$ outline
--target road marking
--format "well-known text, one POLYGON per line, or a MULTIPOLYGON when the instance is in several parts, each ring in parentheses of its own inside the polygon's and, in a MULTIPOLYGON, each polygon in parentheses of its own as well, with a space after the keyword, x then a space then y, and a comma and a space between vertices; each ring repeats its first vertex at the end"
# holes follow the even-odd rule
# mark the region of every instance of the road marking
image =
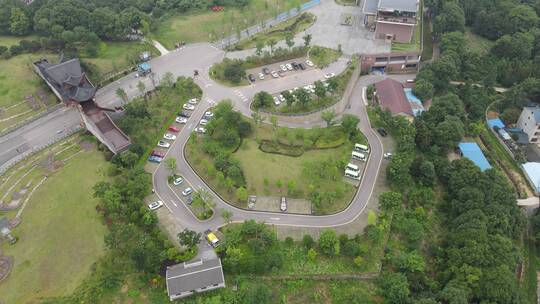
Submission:
POLYGON ((172 204, 176 207, 178 207, 178 205, 172 200, 171 199, 172 204))
POLYGON ((276 217, 271 217, 270 220, 274 220, 278 221, 281 219, 276 217))

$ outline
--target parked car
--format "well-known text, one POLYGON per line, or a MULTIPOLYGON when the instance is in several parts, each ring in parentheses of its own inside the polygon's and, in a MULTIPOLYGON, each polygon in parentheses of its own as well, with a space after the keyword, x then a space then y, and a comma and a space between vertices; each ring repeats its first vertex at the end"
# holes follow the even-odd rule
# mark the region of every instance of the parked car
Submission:
POLYGON ((254 75, 253 74, 249 74, 248 77, 248 78, 251 82, 255 82, 256 80, 254 75))
POLYGON ((166 154, 166 152, 164 151, 156 150, 152 150, 151 155, 152 156, 156 156, 162 158, 164 158, 166 154))
POLYGON ((387 152, 383 154, 383 157, 386 159, 391 159, 393 155, 391 154, 393 153, 387 152))
POLYGON ((327 79, 331 78, 335 76, 335 73, 327 73, 329 74, 325 74, 324 77, 327 79))
POLYGON ((194 130, 194 132, 203 134, 206 133, 206 129, 203 127, 196 127, 194 130))
POLYGON ((292 62, 291 64, 294 69, 297 70, 299 69, 299 65, 295 62, 292 62))
POLYGON ((170 134, 171 133, 167 133, 163 136, 164 138, 165 139, 170 140, 174 140, 176 139, 176 135, 170 134))
POLYGON ((260 80, 264 80, 265 78, 263 73, 259 73, 258 76, 260 80))
POLYGON ((291 64, 287 64, 285 65, 287 69, 287 70, 292 71, 293 69, 292 65, 291 64))
POLYGON ((285 72, 280 70, 280 71, 277 72, 280 77, 284 77, 285 76, 285 72))
POLYGON ((199 124, 204 126, 205 125, 209 124, 208 123, 208 120, 203 118, 204 119, 201 119, 199 124))
POLYGON ((303 63, 299 63, 298 65, 301 70, 305 70, 305 67, 303 63))
POLYGON ((385 129, 383 128, 378 128, 377 131, 381 136, 386 137, 387 135, 387 133, 385 129))
POLYGON ((187 196, 186 199, 186 203, 189 205, 191 205, 193 201, 193 197, 191 196, 187 196))
POLYGON ((161 201, 157 201, 150 203, 148 206, 149 210, 154 210, 158 209, 163 206, 163 202, 161 201))
POLYGON ((163 159, 163 158, 153 155, 152 155, 148 157, 148 161, 151 162, 156 163, 160 163, 163 159))
POLYGON ((191 113, 186 111, 181 111, 177 114, 181 117, 189 118, 191 115, 191 113))
POLYGON ((192 98, 188 100, 188 103, 194 105, 198 103, 198 99, 196 98, 192 98))
POLYGON ((312 61, 310 60, 306 60, 305 62, 308 66, 313 67, 314 65, 312 61))
POLYGON ((270 70, 266 67, 265 66, 262 70, 262 71, 265 75, 269 75, 270 74, 270 70))
POLYGON ((180 131, 179 128, 173 125, 172 125, 168 127, 168 131, 174 132, 177 133, 180 131))
POLYGON ((273 98, 275 106, 279 106, 281 103, 281 102, 278 97, 274 96, 273 98))
POLYGON ((193 191, 194 190, 190 187, 187 188, 182 191, 182 195, 185 196, 186 196, 190 195, 193 191))
POLYGON ((178 176, 179 177, 177 177, 173 180, 173 184, 176 186, 181 185, 179 184, 183 183, 183 178, 178 176))
POLYGON ((170 147, 170 143, 160 140, 157 145, 160 147, 164 148, 168 148, 170 147))
POLYGON ((273 78, 278 78, 279 76, 279 75, 276 71, 272 71, 271 74, 273 78))
POLYGON ((210 230, 206 230, 204 233, 206 239, 211 246, 215 248, 216 247, 219 245, 219 240, 215 234, 210 230))
POLYGON ((283 213, 284 212, 287 210, 287 199, 285 197, 281 197, 280 209, 283 213))
POLYGON ((208 118, 212 118, 214 116, 213 112, 209 111, 207 111, 206 113, 205 111, 204 118, 205 116, 208 120, 208 118))
POLYGON ((280 102, 285 102, 285 100, 284 96, 280 94, 279 96, 278 94, 278 98, 280 102))
POLYGON ((280 68, 281 70, 285 72, 288 70, 286 66, 282 64, 281 63, 280 68))
POLYGON ((188 110, 193 110, 195 109, 194 105, 192 105, 188 103, 187 103, 183 105, 183 109, 188 110))
POLYGON ((187 118, 185 117, 176 117, 175 121, 178 123, 182 124, 186 124, 187 122, 187 118))

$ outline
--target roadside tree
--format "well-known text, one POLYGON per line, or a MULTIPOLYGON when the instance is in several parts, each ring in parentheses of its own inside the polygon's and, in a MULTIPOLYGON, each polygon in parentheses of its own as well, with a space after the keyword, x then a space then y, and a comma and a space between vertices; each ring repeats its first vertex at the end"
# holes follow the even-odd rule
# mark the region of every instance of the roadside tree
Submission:
POLYGON ((180 244, 189 248, 191 248, 197 245, 200 241, 201 237, 201 233, 198 233, 194 231, 187 229, 185 229, 177 235, 179 239, 180 244))

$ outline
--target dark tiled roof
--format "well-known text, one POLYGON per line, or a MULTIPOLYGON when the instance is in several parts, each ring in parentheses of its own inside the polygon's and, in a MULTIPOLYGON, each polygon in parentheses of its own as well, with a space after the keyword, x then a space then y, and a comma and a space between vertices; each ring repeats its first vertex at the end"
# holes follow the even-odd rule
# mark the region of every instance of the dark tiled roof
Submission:
POLYGON ((399 82, 389 78, 386 79, 375 84, 376 91, 381 108, 390 110, 391 114, 404 114, 413 115, 413 113, 410 102, 408 100, 405 95, 403 85, 399 82))
POLYGON ((177 295, 182 293, 209 287, 213 286, 216 284, 224 284, 224 277, 220 259, 213 259, 211 260, 205 260, 198 263, 188 264, 184 263, 172 266, 168 268, 166 273, 167 287, 169 295, 177 295))

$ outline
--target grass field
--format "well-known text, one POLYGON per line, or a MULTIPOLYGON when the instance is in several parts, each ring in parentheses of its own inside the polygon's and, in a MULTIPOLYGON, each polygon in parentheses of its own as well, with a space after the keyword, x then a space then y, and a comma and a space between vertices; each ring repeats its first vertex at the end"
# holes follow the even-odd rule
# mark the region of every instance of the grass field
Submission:
POLYGON ((306 1, 300 0, 252 0, 248 6, 243 9, 232 8, 226 7, 222 12, 202 11, 179 15, 172 16, 161 22, 151 37, 159 41, 167 48, 174 48, 174 44, 182 41, 190 43, 197 42, 215 41, 231 35, 235 34, 238 28, 242 29, 273 17, 280 13, 295 7, 306 1))
POLYGON ((472 49, 478 51, 482 53, 486 53, 490 50, 494 43, 493 42, 474 33, 468 28, 467 28, 465 32, 465 38, 467 46, 472 49))
POLYGON ((337 60, 341 55, 339 51, 332 49, 318 46, 314 46, 308 51, 309 58, 317 67, 322 68, 326 67, 331 63, 337 60))
POLYGON ((9 47, 17 44, 22 40, 35 40, 39 37, 34 35, 30 35, 28 36, 22 36, 24 37, 16 36, 0 36, 0 45, 6 46, 9 47))
POLYGON ((98 181, 103 180, 106 163, 100 151, 83 152, 72 159, 56 173, 49 177, 33 195, 22 215, 22 222, 14 231, 14 235, 20 239, 14 246, 3 245, 4 255, 15 256, 15 267, 8 279, 0 284, 0 299, 8 303, 33 303, 44 297, 59 296, 66 295, 73 291, 88 274, 91 266, 104 251, 103 239, 105 230, 95 209, 97 201, 92 194, 92 187, 98 181))

